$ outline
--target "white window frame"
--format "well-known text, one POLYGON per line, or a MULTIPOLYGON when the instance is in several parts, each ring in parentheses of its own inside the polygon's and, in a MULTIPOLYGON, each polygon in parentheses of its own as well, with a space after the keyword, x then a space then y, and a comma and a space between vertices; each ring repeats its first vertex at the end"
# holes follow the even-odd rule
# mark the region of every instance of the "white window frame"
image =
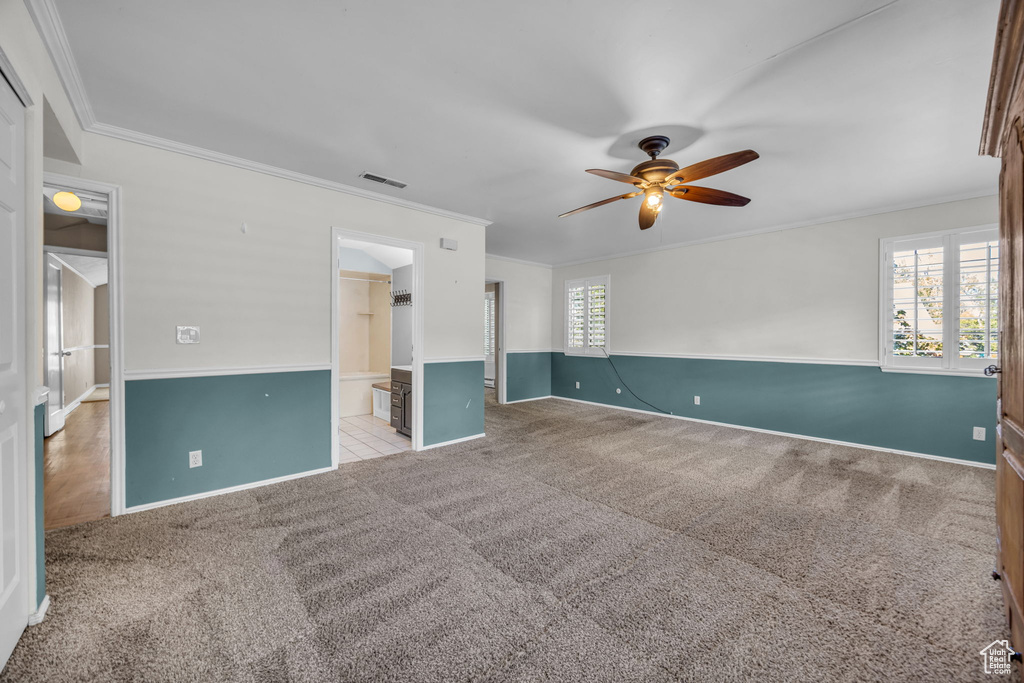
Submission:
POLYGON ((602 275, 564 281, 563 304, 564 315, 563 319, 564 353, 568 355, 588 356, 588 355, 605 357, 610 354, 611 328, 611 275, 602 275), (596 284, 603 284, 605 288, 605 342, 603 347, 592 347, 588 346, 589 332, 589 302, 585 300, 585 307, 588 312, 584 322, 584 346, 580 348, 574 348, 570 346, 569 331, 569 292, 572 287, 583 286, 586 298, 590 286, 596 284))
POLYGON ((997 223, 956 229, 880 239, 879 296, 879 363, 882 371, 932 374, 980 376, 987 365, 998 364, 998 359, 960 358, 959 351, 960 304, 959 300, 960 246, 966 243, 1000 240, 997 223), (943 246, 943 319, 942 326, 943 356, 939 358, 908 356, 893 356, 891 352, 892 335, 893 281, 892 271, 893 255, 897 250, 911 248, 925 248, 943 246))

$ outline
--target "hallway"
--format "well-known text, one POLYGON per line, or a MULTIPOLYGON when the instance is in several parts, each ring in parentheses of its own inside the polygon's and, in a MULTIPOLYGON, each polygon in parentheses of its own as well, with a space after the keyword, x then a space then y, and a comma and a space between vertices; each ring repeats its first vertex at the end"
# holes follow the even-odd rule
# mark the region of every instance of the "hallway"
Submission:
POLYGON ((45 530, 53 529, 108 517, 110 510, 110 475, 109 454, 110 434, 109 401, 85 401, 68 416, 64 428, 44 441, 44 501, 45 530))

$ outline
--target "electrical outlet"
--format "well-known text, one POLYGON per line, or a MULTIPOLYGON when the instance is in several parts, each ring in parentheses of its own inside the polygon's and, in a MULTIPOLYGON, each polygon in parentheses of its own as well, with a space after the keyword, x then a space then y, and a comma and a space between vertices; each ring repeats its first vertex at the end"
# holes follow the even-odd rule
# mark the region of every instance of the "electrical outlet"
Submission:
POLYGON ((694 399, 694 405, 700 405, 700 396, 696 396, 695 394, 694 399))
POLYGON ((975 440, 984 441, 986 438, 986 428, 982 427, 973 427, 973 439, 975 440))
POLYGON ((580 382, 578 381, 575 382, 575 387, 576 389, 580 389, 580 382))
POLYGON ((202 467, 202 453, 201 449, 196 451, 189 451, 189 468, 202 467))

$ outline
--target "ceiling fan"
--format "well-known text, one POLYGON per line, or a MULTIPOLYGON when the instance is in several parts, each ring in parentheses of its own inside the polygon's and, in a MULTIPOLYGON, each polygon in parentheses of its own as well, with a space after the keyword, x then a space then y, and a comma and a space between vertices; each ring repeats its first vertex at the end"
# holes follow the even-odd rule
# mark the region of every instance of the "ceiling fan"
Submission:
POLYGON ((664 193, 686 200, 726 206, 744 206, 750 202, 749 198, 721 190, 690 185, 688 183, 727 171, 757 159, 759 155, 754 150, 746 150, 710 159, 679 169, 678 164, 670 159, 657 159, 658 155, 666 148, 670 141, 668 137, 658 135, 645 138, 638 143, 639 148, 650 156, 651 160, 640 163, 628 174, 599 169, 586 169, 590 173, 636 186, 636 191, 602 200, 562 214, 560 218, 623 199, 627 199, 643 194, 645 198, 639 213, 639 228, 644 230, 653 226, 663 206, 664 193))

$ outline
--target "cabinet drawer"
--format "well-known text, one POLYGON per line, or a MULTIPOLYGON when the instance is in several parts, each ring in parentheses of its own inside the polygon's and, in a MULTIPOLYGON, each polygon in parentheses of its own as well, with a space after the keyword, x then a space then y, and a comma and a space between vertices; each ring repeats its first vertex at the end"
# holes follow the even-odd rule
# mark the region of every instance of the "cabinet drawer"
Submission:
POLYGON ((391 393, 400 393, 402 389, 402 382, 391 381, 391 393))
POLYGON ((391 403, 392 407, 396 407, 401 408, 403 404, 403 400, 401 395, 395 394, 391 394, 391 403))
POLYGON ((396 407, 392 406, 390 412, 390 426, 396 429, 401 429, 402 425, 401 423, 402 419, 402 410, 400 407, 396 407))

